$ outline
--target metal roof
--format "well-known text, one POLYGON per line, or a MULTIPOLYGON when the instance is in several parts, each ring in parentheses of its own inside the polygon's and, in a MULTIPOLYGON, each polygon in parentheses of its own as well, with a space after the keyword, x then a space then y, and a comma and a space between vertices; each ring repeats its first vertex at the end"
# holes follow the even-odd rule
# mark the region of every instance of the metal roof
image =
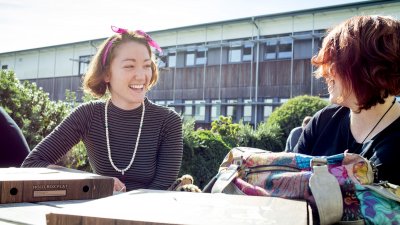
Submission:
MULTIPOLYGON (((231 24, 245 21, 261 19, 276 18, 288 16, 292 16, 308 14, 338 10, 357 7, 363 7, 394 3, 400 2, 400 0, 366 0, 362 1, 337 5, 315 8, 300 10, 284 12, 272 14, 268 14, 249 17, 240 18, 236 19, 219 21, 215 22, 192 25, 172 28, 160 30, 149 31, 148 33, 166 32, 173 31, 182 30, 201 27, 208 26, 224 24, 231 24)), ((3 54, 15 53, 34 50, 50 48, 58 47, 76 44, 82 44, 86 42, 90 44, 97 41, 101 41, 109 37, 88 40, 76 42, 72 42, 68 43, 43 47, 13 51, 9 52, 4 52, 0 53, 0 55, 3 54)))

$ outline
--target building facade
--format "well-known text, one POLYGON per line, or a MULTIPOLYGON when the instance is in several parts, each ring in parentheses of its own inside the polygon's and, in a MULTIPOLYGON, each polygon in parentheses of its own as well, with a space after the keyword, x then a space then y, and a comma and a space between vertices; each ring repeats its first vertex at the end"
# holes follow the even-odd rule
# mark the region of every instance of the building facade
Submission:
MULTIPOLYGON (((149 32, 153 39, 157 41, 164 51, 159 57, 160 79, 157 85, 148 93, 148 97, 156 103, 172 107, 186 118, 195 118, 198 126, 207 126, 220 115, 231 116, 234 122, 241 120, 255 125, 266 120, 274 108, 291 98, 300 95, 326 96, 327 90, 322 80, 317 80, 312 76, 314 68, 310 65, 310 60, 320 47, 326 30, 342 21, 355 15, 381 14, 400 18, 400 1, 367 1, 357 3, 245 18, 149 32)), ((82 97, 81 81, 91 59, 100 44, 105 38, 13 52, 0 53, 0 68, 14 70, 19 79, 34 82, 48 92, 53 100, 64 100, 66 88, 77 93, 78 98, 82 97)))

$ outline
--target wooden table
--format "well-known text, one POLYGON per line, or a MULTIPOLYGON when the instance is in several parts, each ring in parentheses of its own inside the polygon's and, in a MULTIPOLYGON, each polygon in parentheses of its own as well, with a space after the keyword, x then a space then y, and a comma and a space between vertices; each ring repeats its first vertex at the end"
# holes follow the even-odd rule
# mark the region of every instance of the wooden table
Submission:
POLYGON ((41 225, 66 224, 241 224, 311 224, 310 214, 306 202, 267 197, 241 196, 222 194, 159 191, 142 189, 95 200, 53 202, 23 203, 6 204, 0 205, 0 222, 10 223, 37 224, 41 225))
POLYGON ((45 225, 46 223, 46 214, 51 212, 56 211, 65 207, 73 207, 78 204, 89 201, 90 200, 70 200, 68 201, 50 201, 46 202, 26 203, 16 203, 0 204, 0 225, 7 224, 22 224, 45 225))

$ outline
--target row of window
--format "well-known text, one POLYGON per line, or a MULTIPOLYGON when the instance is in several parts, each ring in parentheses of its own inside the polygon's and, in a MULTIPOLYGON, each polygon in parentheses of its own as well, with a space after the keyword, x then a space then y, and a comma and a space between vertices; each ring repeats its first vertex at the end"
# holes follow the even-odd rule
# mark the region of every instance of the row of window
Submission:
MULTIPOLYGON (((203 65, 218 65, 222 59, 224 63, 237 63, 249 61, 255 58, 255 44, 253 40, 240 40, 230 41, 226 40, 224 41, 211 42, 206 45, 202 44, 186 46, 182 46, 177 49, 176 47, 163 47, 167 53, 165 56, 161 56, 159 62, 159 67, 180 67, 187 66, 187 67, 203 65), (208 62, 209 59, 213 62, 208 62)), ((300 48, 306 47, 310 47, 312 40, 314 40, 315 48, 319 47, 325 31, 323 30, 311 31, 297 32, 291 35, 287 34, 273 37, 264 37, 263 39, 259 40, 261 44, 260 54, 262 54, 261 60, 291 59, 292 57, 296 58, 300 56, 293 55, 294 51, 301 55, 300 58, 311 58, 310 51, 303 52, 305 51, 300 48), (294 46, 294 40, 298 40, 301 42, 296 42, 296 47, 294 46)), ((74 61, 79 61, 79 74, 81 75, 85 73, 93 55, 83 55, 74 61)), ((8 65, 1 65, 1 69, 8 69, 8 65)))
MULTIPOLYGON (((266 60, 291 58, 292 52, 292 44, 290 39, 284 39, 278 40, 274 39, 266 42, 264 46, 265 49, 264 58, 266 60)), ((246 44, 243 46, 234 45, 229 48, 228 55, 228 63, 236 63, 240 62, 251 61, 253 54, 253 44, 246 44)), ((201 48, 197 50, 189 50, 185 52, 185 66, 190 66, 203 65, 207 64, 207 49, 203 48, 202 50, 201 48)), ((159 63, 159 68, 168 67, 176 67, 177 55, 176 51, 174 52, 169 52, 167 57, 164 57, 159 63)), ((79 57, 79 73, 80 75, 84 74, 87 70, 90 62, 93 55, 84 55, 79 57)), ((2 69, 8 69, 8 65, 2 65, 2 69)))
MULTIPOLYGON (((253 122, 254 112, 255 108, 250 99, 245 99, 239 102, 237 99, 226 99, 222 105, 220 100, 210 100, 212 101, 207 103, 202 100, 184 100, 182 104, 176 104, 171 100, 159 100, 155 101, 156 104, 163 105, 169 107, 177 112, 182 115, 186 119, 193 118, 197 121, 211 122, 219 118, 220 115, 226 116, 230 116, 234 122, 239 122, 239 120, 243 120, 245 122, 253 122)), ((287 99, 280 99, 278 102, 271 98, 265 98, 264 101, 264 105, 259 107, 258 111, 262 111, 263 118, 264 122, 270 115, 273 112, 274 108, 287 101, 287 99)))
MULTIPOLYGON (((273 41, 265 43, 264 48, 264 60, 281 59, 287 59, 292 57, 292 42, 287 42, 287 40, 279 41, 273 41)), ((254 45, 245 45, 243 46, 238 46, 230 47, 228 51, 228 63, 234 63, 251 61, 253 54, 254 45)), ((201 49, 203 50, 189 51, 185 52, 185 66, 190 66, 203 65, 207 64, 207 49, 201 49)), ((176 67, 177 52, 170 52, 164 61, 160 61, 159 67, 176 67)))
MULTIPOLYGON (((291 58, 292 54, 292 39, 273 39, 264 43, 264 60, 282 59, 286 59, 291 58)), ((253 59, 254 44, 246 44, 242 46, 238 45, 234 45, 229 47, 228 54, 228 63, 234 63, 250 61, 253 59)), ((203 65, 207 64, 207 54, 208 50, 203 48, 204 49, 193 50, 189 50, 185 52, 185 66, 190 66, 203 65)), ((177 51, 173 51, 168 53, 167 57, 164 57, 159 63, 159 68, 168 67, 176 67, 177 57, 177 51)))

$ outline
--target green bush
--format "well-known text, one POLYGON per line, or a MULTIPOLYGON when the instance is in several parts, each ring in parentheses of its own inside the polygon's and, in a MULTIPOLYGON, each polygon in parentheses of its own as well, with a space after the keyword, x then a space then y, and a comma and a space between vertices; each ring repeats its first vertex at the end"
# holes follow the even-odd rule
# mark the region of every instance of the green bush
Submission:
POLYGON ((194 130, 194 121, 185 121, 183 127, 183 132, 184 146, 182 164, 180 172, 180 176, 184 174, 189 174, 193 176, 196 185, 202 188, 211 180, 211 178, 217 174, 220 165, 223 159, 230 149, 221 138, 221 135, 214 133, 209 130, 194 130))
POLYGON ((45 92, 34 83, 26 81, 21 84, 12 71, 1 70, 0 75, 0 104, 5 110, 15 121, 21 129, 31 149, 35 146, 57 126, 69 112, 71 108, 69 105, 60 101, 54 102, 49 99, 48 93, 45 92))
POLYGON ((257 141, 256 132, 252 126, 248 123, 243 123, 243 121, 239 121, 237 135, 236 133, 237 144, 235 145, 240 146, 246 146, 250 147, 254 146, 257 141))
POLYGON ((280 128, 276 125, 267 125, 267 123, 261 123, 257 126, 257 130, 255 132, 256 141, 255 141, 254 145, 250 146, 251 147, 263 149, 275 152, 283 151, 281 150, 284 149, 284 143, 281 142, 282 132, 280 128))
POLYGON ((215 120, 211 123, 211 131, 215 133, 218 133, 227 145, 232 148, 238 146, 238 142, 239 142, 237 134, 238 134, 239 130, 239 124, 236 124, 232 123, 232 119, 231 117, 219 116, 219 119, 215 120))
POLYGON ((267 127, 276 127, 280 132, 274 131, 277 132, 276 137, 282 145, 282 150, 284 149, 283 146, 285 145, 286 139, 290 132, 294 127, 300 126, 305 116, 312 116, 319 110, 328 105, 328 102, 318 97, 304 95, 293 98, 289 100, 285 103, 272 112, 267 122, 267 127))
MULTIPOLYGON (((72 109, 77 106, 75 93, 66 91, 66 103, 61 101, 55 102, 50 100, 48 94, 35 84, 26 81, 22 83, 16 78, 14 72, 3 70, 0 73, 0 104, 6 111, 16 122, 21 129, 30 148, 32 149, 57 126, 72 109)), ((87 171, 91 170, 87 157, 85 148, 82 142, 77 145, 62 158, 58 164, 69 168, 73 168, 87 171)))
POLYGON ((258 125, 256 130, 248 123, 244 123, 241 121, 237 124, 232 123, 232 120, 228 117, 220 116, 219 119, 212 122, 212 127, 211 131, 219 134, 222 138, 225 143, 231 148, 239 146, 245 146, 250 147, 259 148, 271 151, 281 151, 284 146, 280 141, 282 134, 281 129, 276 125, 267 126, 267 124, 262 122, 258 125))

